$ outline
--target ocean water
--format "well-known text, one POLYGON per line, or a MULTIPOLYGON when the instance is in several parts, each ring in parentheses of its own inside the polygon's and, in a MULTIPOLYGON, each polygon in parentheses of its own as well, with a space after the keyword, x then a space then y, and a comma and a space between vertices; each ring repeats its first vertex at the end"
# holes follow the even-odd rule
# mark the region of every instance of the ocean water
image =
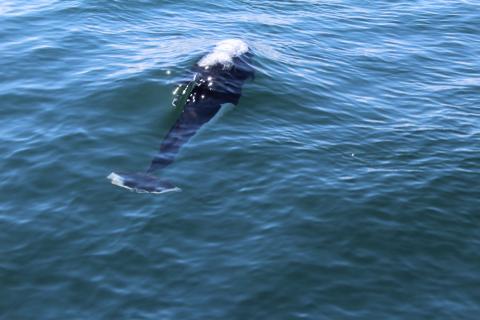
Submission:
POLYGON ((479 319, 480 303, 480 1, 253 1, 1 0, 0 9, 0 319, 468 319, 479 319), (254 52, 255 79, 245 84, 239 105, 199 132, 181 151, 176 162, 160 174, 182 188, 182 192, 157 195, 133 193, 110 184, 106 177, 111 171, 140 171, 146 168, 176 116, 171 108, 172 91, 188 70, 219 41, 232 38, 245 40, 254 52))

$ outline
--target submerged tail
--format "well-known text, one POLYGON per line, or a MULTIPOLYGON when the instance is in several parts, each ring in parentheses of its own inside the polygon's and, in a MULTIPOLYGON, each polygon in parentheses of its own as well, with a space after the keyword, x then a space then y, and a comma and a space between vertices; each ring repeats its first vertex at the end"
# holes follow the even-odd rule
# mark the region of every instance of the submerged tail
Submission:
POLYGON ((182 190, 169 182, 164 180, 160 180, 155 176, 144 173, 119 173, 111 172, 107 177, 111 182, 113 184, 127 189, 139 193, 153 193, 157 194, 178 191, 182 190))

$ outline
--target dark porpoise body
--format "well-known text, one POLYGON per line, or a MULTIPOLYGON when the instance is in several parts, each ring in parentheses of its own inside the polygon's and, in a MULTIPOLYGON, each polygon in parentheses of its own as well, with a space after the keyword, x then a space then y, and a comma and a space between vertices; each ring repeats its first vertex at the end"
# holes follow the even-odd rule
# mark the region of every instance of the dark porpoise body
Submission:
POLYGON ((113 184, 138 192, 160 193, 181 190, 170 183, 158 180, 152 173, 167 166, 173 162, 179 150, 202 126, 208 122, 219 112, 223 105, 229 103, 237 105, 241 96, 243 83, 248 79, 253 77, 254 71, 250 64, 252 55, 248 47, 243 41, 231 39, 218 43, 213 52, 203 57, 193 69, 194 75, 193 80, 178 87, 174 93, 176 94, 173 104, 183 106, 183 111, 160 145, 159 153, 154 157, 149 168, 146 173, 111 173, 108 177, 113 184))

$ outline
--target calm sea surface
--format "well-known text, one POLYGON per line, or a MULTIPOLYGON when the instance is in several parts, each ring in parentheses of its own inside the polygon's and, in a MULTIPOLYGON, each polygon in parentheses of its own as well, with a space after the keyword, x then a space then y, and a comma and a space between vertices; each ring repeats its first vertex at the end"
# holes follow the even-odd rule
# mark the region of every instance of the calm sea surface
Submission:
POLYGON ((480 1, 181 1, 1 0, 0 11, 0 319, 374 319, 479 319, 480 307, 480 1), (240 38, 253 48, 256 78, 245 85, 240 104, 195 136, 162 175, 182 188, 183 192, 159 195, 137 194, 111 185, 105 177, 112 171, 139 171, 145 169, 175 118, 171 108, 172 91, 191 66, 223 39, 240 38))

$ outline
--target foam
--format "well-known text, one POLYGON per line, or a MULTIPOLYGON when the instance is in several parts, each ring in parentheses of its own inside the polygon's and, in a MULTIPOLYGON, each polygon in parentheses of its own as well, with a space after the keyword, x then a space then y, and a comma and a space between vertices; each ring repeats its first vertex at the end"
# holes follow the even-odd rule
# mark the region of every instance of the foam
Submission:
POLYGON ((249 48, 247 44, 243 41, 238 39, 227 39, 229 40, 224 40, 218 43, 212 52, 202 58, 197 64, 201 67, 207 67, 212 66, 217 64, 221 64, 226 67, 231 66, 233 62, 233 58, 241 55, 248 52, 249 48))

